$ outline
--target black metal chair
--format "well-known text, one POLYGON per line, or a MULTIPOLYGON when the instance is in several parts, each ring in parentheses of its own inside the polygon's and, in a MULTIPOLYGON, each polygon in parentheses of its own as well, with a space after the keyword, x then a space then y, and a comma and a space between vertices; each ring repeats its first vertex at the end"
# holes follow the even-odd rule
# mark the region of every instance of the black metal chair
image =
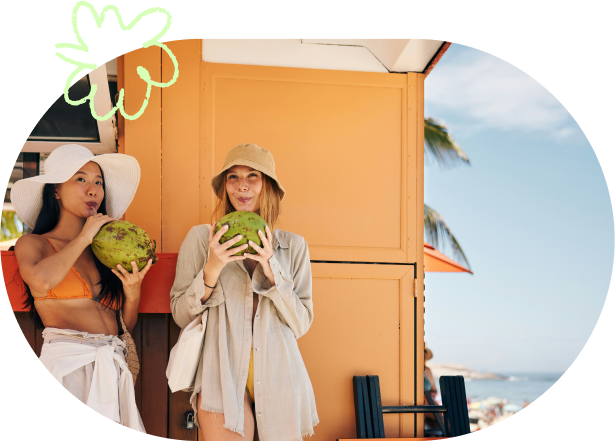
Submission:
POLYGON ((383 422, 383 414, 414 413, 444 413, 444 418, 442 430, 445 437, 454 437, 470 433, 467 403, 463 376, 440 376, 440 389, 443 402, 442 406, 431 405, 415 406, 382 406, 378 376, 369 375, 367 376, 353 376, 353 383, 357 439, 385 438, 383 422))

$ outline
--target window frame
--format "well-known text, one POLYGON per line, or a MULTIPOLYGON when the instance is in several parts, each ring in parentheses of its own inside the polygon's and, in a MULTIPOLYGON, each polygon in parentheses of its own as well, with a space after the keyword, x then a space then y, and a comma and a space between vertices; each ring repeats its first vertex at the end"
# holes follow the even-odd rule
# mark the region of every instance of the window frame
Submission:
MULTIPOLYGON (((99 138, 99 142, 77 141, 26 141, 21 151, 23 153, 48 153, 65 144, 74 143, 81 145, 87 148, 95 154, 113 153, 117 153, 117 125, 116 116, 112 115, 109 119, 102 121, 97 120, 99 138)), ((94 98, 94 106, 95 110, 98 115, 104 115, 111 111, 113 107, 110 97, 106 65, 103 64, 88 74, 90 84, 97 84, 97 92, 94 98)))

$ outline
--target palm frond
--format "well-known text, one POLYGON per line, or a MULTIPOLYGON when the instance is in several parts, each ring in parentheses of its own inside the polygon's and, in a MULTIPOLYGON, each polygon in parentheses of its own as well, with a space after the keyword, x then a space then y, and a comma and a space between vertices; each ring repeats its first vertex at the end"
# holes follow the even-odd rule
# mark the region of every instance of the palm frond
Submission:
POLYGON ((470 161, 466 154, 456 143, 453 139, 446 126, 430 117, 424 119, 424 135, 426 159, 430 158, 434 160, 444 168, 463 163, 470 165, 470 161))
POLYGON ((428 206, 424 204, 424 222, 425 240, 441 252, 440 243, 448 245, 451 249, 455 260, 469 269, 471 269, 468 261, 460 245, 440 214, 428 206))

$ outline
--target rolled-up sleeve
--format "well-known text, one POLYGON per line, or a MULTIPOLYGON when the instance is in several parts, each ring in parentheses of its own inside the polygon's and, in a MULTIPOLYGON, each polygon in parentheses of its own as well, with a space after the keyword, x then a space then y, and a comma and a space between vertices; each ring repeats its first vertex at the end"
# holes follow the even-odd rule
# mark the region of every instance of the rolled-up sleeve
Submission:
POLYGON ((274 254, 269 260, 276 285, 272 287, 265 275, 261 266, 257 266, 252 281, 252 287, 254 292, 267 297, 272 301, 282 319, 293 332, 297 339, 304 335, 309 329, 313 320, 312 285, 312 279, 309 252, 306 240, 302 238, 300 242, 293 247, 291 273, 281 266, 274 254))
POLYGON ((175 280, 170 293, 171 301, 171 309, 173 317, 178 326, 184 328, 200 314, 210 307, 217 306, 225 301, 221 286, 217 284, 209 299, 203 304, 200 299, 205 295, 205 289, 203 275, 204 266, 207 260, 209 226, 204 226, 202 233, 198 233, 197 226, 190 230, 180 248, 177 262, 175 280), (203 233, 207 234, 203 238, 203 233))

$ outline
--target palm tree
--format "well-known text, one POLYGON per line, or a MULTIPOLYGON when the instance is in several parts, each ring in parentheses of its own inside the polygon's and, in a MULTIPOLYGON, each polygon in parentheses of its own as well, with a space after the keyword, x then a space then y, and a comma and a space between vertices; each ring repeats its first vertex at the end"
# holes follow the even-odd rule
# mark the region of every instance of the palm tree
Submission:
POLYGON ((0 242, 11 240, 20 237, 23 233, 23 229, 24 225, 14 211, 2 211, 1 215, 0 230, 0 242))
MULTIPOLYGON (((425 119, 424 123, 425 157, 426 162, 433 161, 445 168, 460 164, 470 165, 470 162, 466 154, 454 141, 448 129, 444 124, 439 123, 430 117, 425 119)), ((447 244, 451 249, 455 259, 469 268, 469 263, 460 245, 440 214, 425 204, 424 207, 424 222, 425 240, 434 247, 438 249, 441 242, 447 244)))

